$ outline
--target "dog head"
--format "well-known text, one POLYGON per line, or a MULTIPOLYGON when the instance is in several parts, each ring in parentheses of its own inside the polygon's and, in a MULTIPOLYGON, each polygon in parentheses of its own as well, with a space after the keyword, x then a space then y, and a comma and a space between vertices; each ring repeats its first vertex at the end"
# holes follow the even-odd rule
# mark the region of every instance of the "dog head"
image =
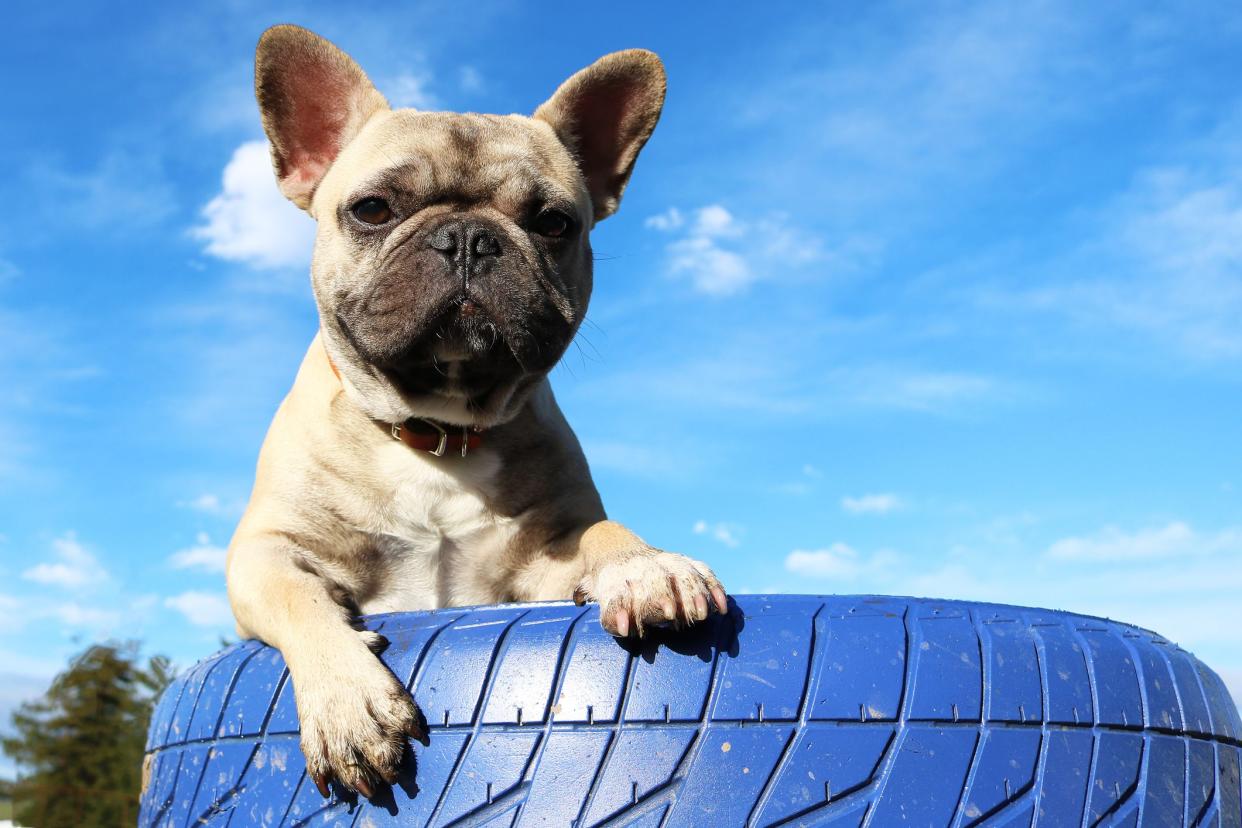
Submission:
POLYGON ((396 423, 415 415, 462 425, 492 426, 513 416, 569 345, 585 313, 592 287, 591 227, 615 211, 638 154, 656 125, 664 99, 665 75, 658 57, 640 49, 610 54, 572 76, 530 117, 393 110, 350 56, 302 27, 283 25, 268 30, 260 39, 256 59, 256 92, 280 190, 318 221, 311 276, 325 345, 348 389, 371 417, 396 423))

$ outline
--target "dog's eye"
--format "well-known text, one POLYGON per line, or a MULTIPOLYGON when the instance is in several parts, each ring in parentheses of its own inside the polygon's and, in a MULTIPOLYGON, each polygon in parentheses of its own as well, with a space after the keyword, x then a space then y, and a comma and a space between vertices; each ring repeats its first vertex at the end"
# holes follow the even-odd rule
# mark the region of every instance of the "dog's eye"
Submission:
POLYGON ((392 218, 393 214, 387 202, 382 199, 373 197, 361 200, 351 208, 351 212, 358 220, 371 225, 378 225, 386 223, 392 218))
POLYGON ((537 215, 532 228, 540 235, 552 238, 559 238, 567 235, 572 227, 572 221, 568 216, 557 210, 547 210, 537 215))

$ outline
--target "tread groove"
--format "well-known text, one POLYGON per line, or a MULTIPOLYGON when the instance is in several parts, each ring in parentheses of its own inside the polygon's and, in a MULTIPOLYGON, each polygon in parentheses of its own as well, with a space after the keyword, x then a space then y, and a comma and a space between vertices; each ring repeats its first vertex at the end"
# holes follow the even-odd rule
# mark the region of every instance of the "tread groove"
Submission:
POLYGON ((573 825, 580 826, 590 812, 598 791, 600 784, 608 768, 620 736, 622 726, 625 721, 636 671, 635 667, 636 655, 630 652, 625 660, 625 674, 623 678, 621 695, 615 722, 606 726, 611 733, 591 785, 573 825))
MULTIPOLYGON (((493 645, 486 671, 485 679, 471 716, 471 731, 465 740, 434 808, 428 819, 428 825, 435 824, 451 791, 467 755, 477 742, 483 712, 495 680, 497 663, 506 646, 509 635, 515 624, 529 613, 524 611, 508 621, 493 645)), ((459 617, 446 627, 455 625, 459 617)))
POLYGON ((792 750, 798 739, 798 730, 805 728, 815 684, 813 680, 817 668, 822 669, 823 655, 817 652, 817 631, 819 619, 826 606, 822 601, 810 618, 807 647, 808 651, 807 666, 803 681, 803 689, 796 718, 799 728, 791 732, 774 767, 747 818, 746 825, 750 828, 756 825, 759 817, 771 797, 773 788, 784 772, 792 750))

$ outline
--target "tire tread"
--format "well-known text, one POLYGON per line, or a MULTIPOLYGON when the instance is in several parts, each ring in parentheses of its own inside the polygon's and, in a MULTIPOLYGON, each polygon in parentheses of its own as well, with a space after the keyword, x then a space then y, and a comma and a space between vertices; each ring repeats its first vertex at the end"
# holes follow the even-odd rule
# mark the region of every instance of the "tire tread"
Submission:
POLYGON ((305 777, 287 671, 276 652, 251 641, 235 645, 195 665, 168 688, 153 714, 147 743, 153 777, 142 799, 140 825, 702 825, 885 825, 898 810, 911 825, 1207 825, 1242 828, 1242 722, 1221 678, 1191 655, 1150 631, 1089 616, 995 605, 872 596, 743 596, 729 615, 679 635, 658 633, 647 643, 620 646, 599 630, 597 609, 561 604, 516 605, 375 616, 364 621, 393 642, 382 658, 411 689, 428 717, 433 747, 416 752, 418 786, 404 776, 386 802, 323 801, 305 777))

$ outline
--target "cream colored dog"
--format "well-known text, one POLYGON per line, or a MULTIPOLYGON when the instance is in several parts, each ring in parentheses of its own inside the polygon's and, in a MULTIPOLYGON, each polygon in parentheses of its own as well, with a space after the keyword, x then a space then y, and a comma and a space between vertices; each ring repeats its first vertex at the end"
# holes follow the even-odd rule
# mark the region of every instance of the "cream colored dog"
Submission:
POLYGON ((593 282, 589 229, 615 211, 638 154, 658 120, 666 87, 662 65, 653 53, 637 50, 611 54, 573 76, 532 117, 393 111, 357 65, 335 46, 303 28, 279 25, 263 34, 256 57, 257 95, 280 189, 319 222, 311 276, 321 326, 262 446, 253 494, 229 549, 228 586, 239 634, 268 642, 284 653, 294 686, 308 771, 325 797, 332 778, 370 797, 378 780, 393 781, 408 737, 427 739, 410 694, 372 653, 383 647, 381 636, 355 629, 358 614, 501 602, 572 598, 600 602, 602 626, 617 636, 640 635, 651 622, 692 623, 727 609, 725 594, 708 566, 650 546, 625 527, 607 520, 578 443, 558 408, 547 378, 584 317, 593 282))

